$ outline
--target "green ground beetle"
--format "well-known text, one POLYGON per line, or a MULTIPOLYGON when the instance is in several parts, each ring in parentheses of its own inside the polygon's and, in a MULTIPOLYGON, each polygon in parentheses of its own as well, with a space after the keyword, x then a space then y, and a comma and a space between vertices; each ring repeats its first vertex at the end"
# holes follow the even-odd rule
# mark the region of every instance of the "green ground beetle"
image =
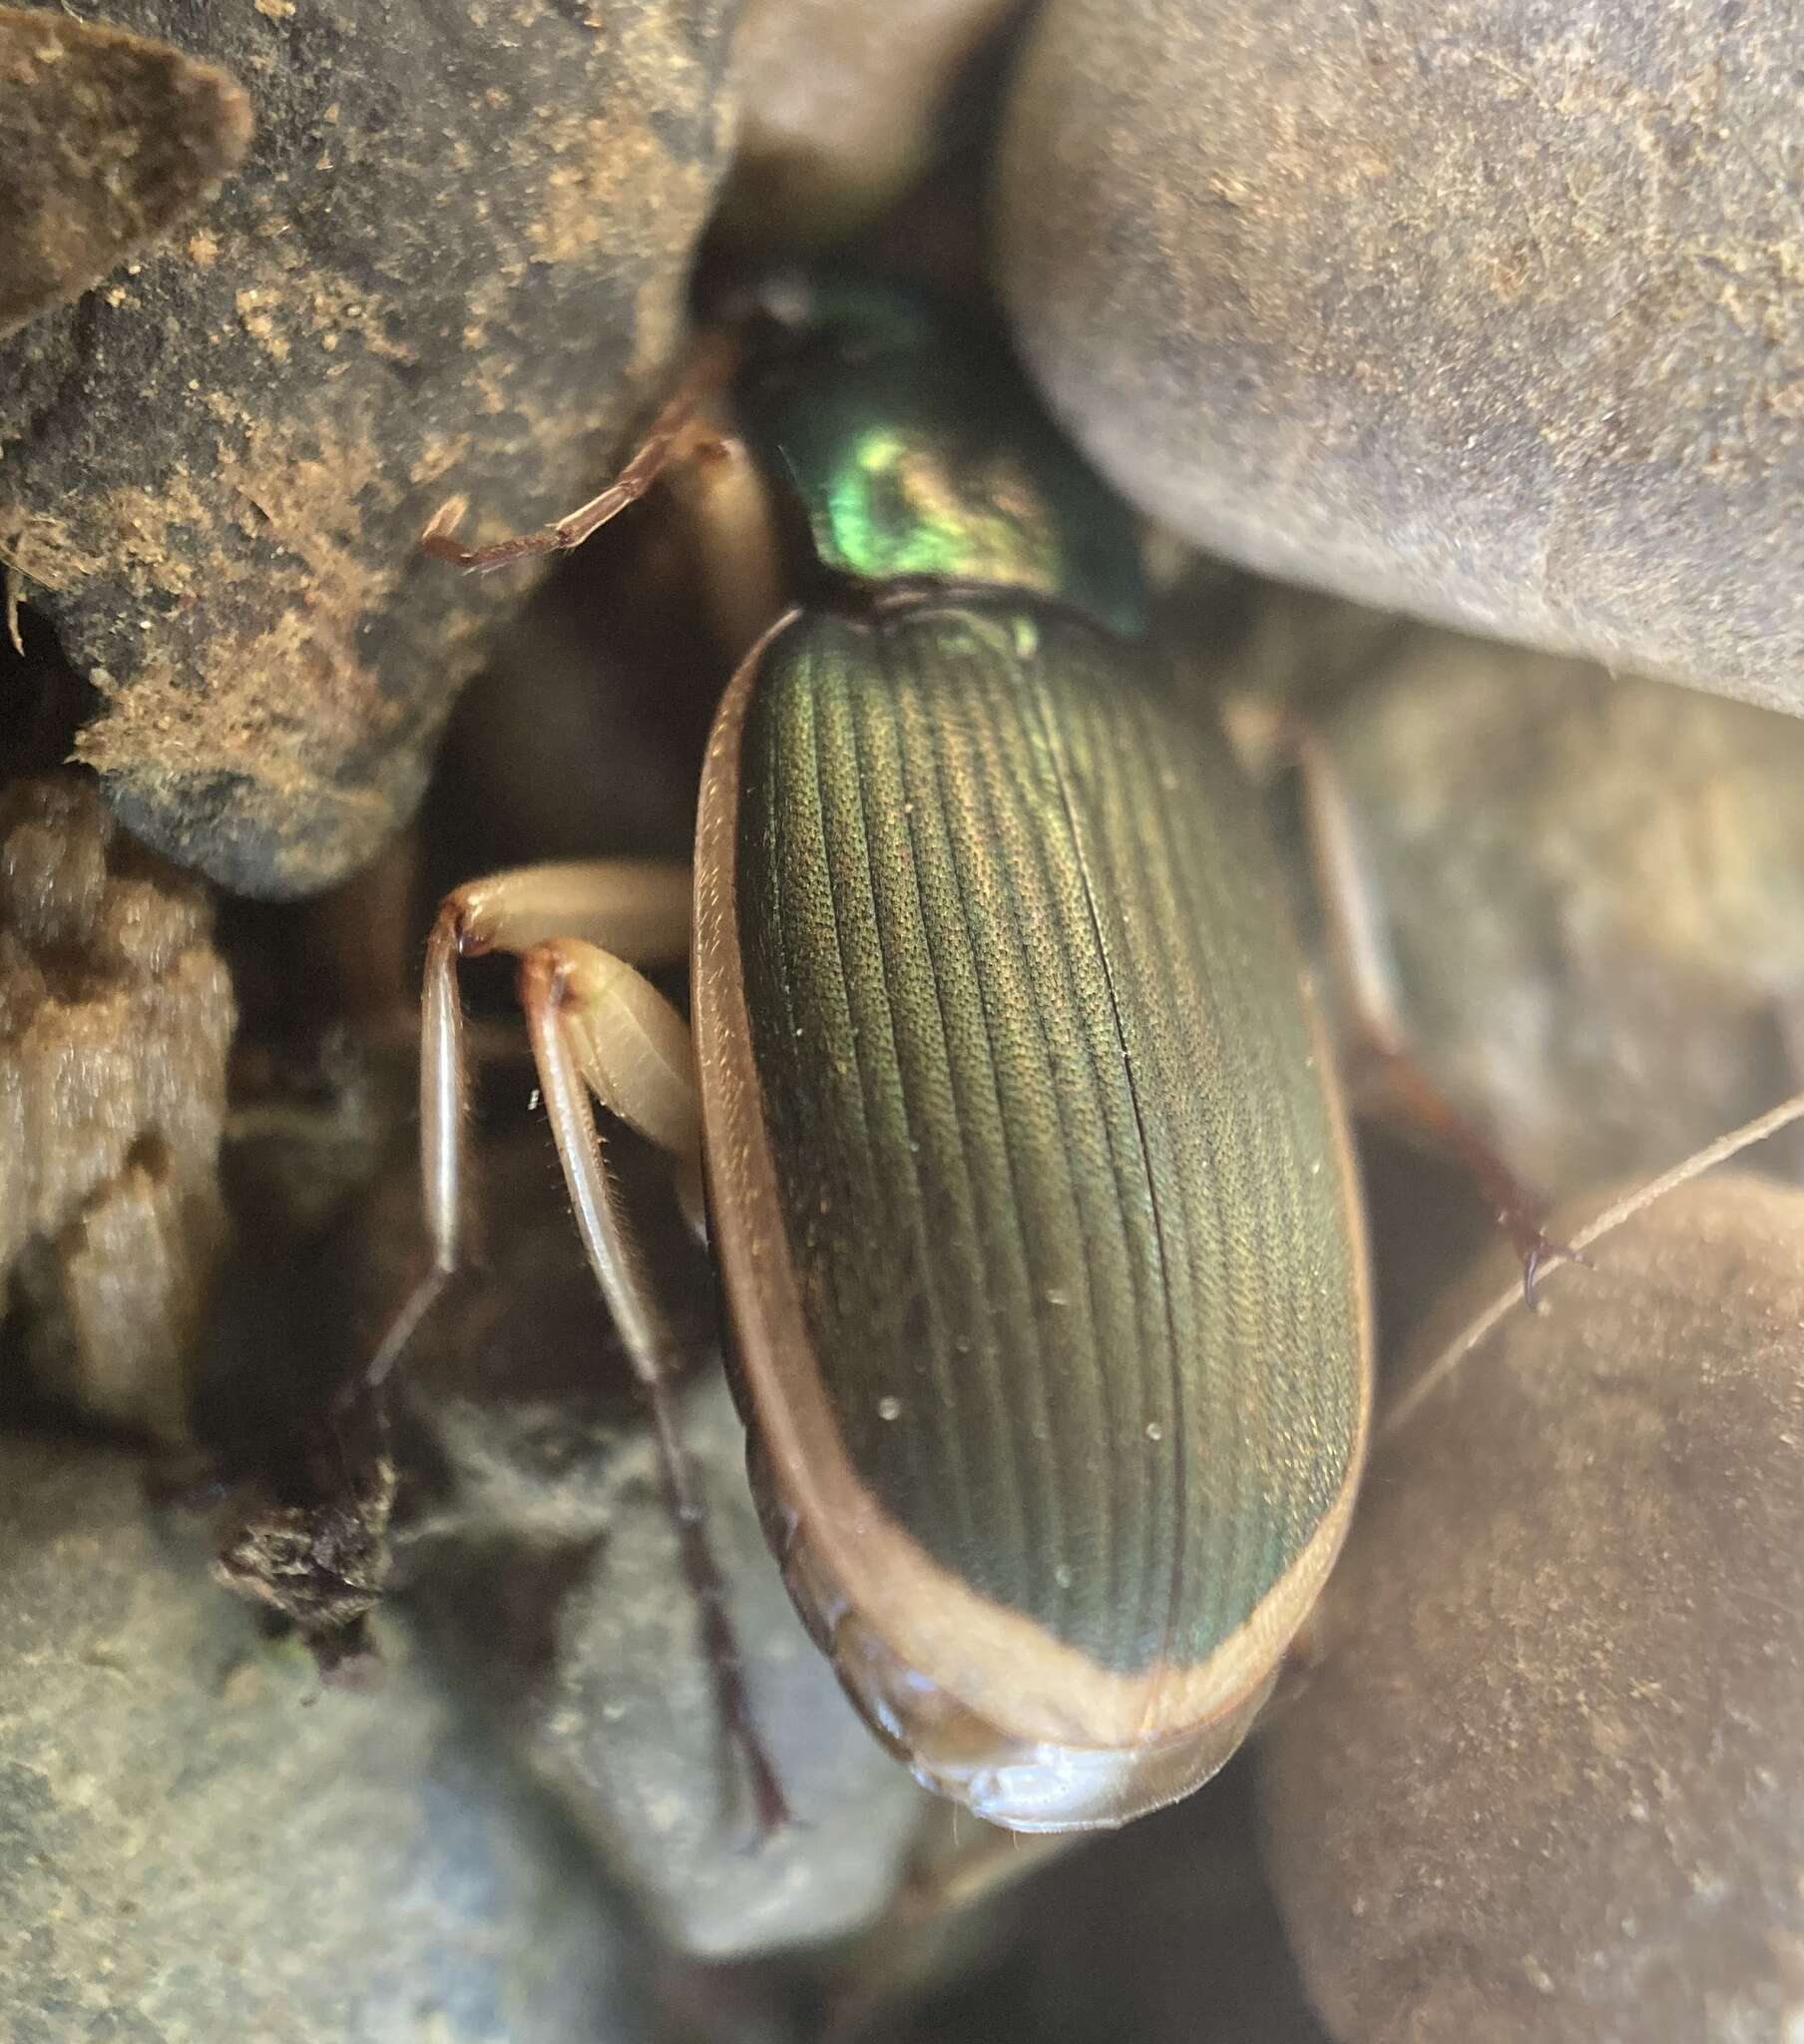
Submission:
POLYGON ((758 610, 778 559, 786 608, 740 662, 715 715, 699 797, 693 873, 619 863, 531 868, 459 888, 434 926, 424 995, 423 1170, 435 1268, 383 1348, 384 1370, 455 1263, 463 1088, 455 961, 491 948, 515 952, 542 1086, 588 1255, 652 1394, 727 1713, 771 1814, 779 1805, 746 1711, 668 1401, 665 1322, 601 1164, 590 1094, 703 1177, 756 1488, 795 1602, 869 1724, 924 1782, 1004 1826, 1039 1831, 1116 1824, 1188 1791, 1236 1747, 1341 1545, 1362 1461, 1371 1399, 1364 1239, 1345 1119, 1259 808, 1220 736, 1173 705, 1163 656, 1144 636, 1133 527, 1056 434, 995 343, 905 292, 846 280, 771 293, 756 316, 712 337, 617 485, 546 533, 469 552, 450 538, 455 506, 428 531, 432 551, 477 569, 580 540, 676 463, 707 476, 715 589, 758 610), (693 1034, 638 969, 686 956, 693 1034))

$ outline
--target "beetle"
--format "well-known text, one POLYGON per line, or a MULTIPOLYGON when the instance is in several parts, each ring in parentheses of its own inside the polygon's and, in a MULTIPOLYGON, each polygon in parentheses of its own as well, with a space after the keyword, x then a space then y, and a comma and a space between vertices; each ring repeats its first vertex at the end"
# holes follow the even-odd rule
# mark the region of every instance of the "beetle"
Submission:
POLYGON ((542 1091, 586 1252, 647 1388, 715 1663, 721 1706, 773 1818, 781 1799, 750 1723, 670 1400, 666 1322, 603 1165, 591 1096, 673 1155, 680 1183, 703 1183, 755 1492, 796 1607, 870 1726, 926 1785, 1017 1831, 1119 1825, 1199 1786, 1239 1744, 1341 1546, 1363 1461, 1373 1389, 1366 1251, 1345 1109, 1259 805, 1220 733, 1174 703, 1165 654, 1145 634, 1133 525, 1060 438, 997 343, 909 291, 831 277, 765 291, 754 314, 703 335, 688 373, 616 484, 544 532, 469 550, 455 541, 456 502, 427 528, 428 549, 471 570, 578 543, 675 467, 699 472, 716 590, 780 589, 785 599, 724 688, 705 752, 691 871, 621 862, 524 868, 455 889, 432 928, 423 994, 422 1177, 433 1264, 372 1366, 385 1372, 457 1264, 464 1088, 456 962, 490 949, 513 952, 542 1091), (688 959, 689 1025, 642 974, 688 959))

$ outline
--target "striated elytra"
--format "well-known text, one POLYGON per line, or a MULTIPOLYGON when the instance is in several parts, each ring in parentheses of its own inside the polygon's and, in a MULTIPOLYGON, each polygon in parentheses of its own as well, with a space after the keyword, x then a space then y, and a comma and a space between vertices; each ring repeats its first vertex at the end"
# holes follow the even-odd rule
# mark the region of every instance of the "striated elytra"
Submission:
MULTIPOLYGON (((1343 1115, 1258 809, 1220 736, 1176 708, 1160 652, 1141 636, 1137 558, 1128 519, 1056 435, 992 341, 901 292, 840 281, 740 340, 728 446, 745 449, 791 608, 745 654, 715 716, 699 797, 692 903, 693 1110, 754 1485, 793 1597, 867 1722, 924 1782, 1005 1826, 1042 1831, 1119 1823, 1195 1788, 1237 1746, 1340 1547, 1363 1455, 1370 1395, 1364 1243, 1343 1115)), ((529 1003, 592 972, 567 945, 533 981, 553 888, 504 932, 498 881, 453 896, 446 944, 521 949, 529 1003)), ((618 1105, 599 999, 575 1017, 590 1089, 618 1105)), ((589 506, 538 543, 569 544, 597 523, 589 506)), ((432 543, 471 566, 512 556, 456 550, 440 525, 432 543)))
MULTIPOLYGON (((760 1482, 793 1592, 870 1722, 936 1787, 1020 1829, 1118 1821, 1193 1787, 1235 1746, 1339 1546, 1358 1466, 1366 1403, 1360 1239, 1341 1124, 1258 813, 1219 737, 1167 707, 1157 655, 1043 593, 994 587, 922 590, 794 614, 742 666, 716 719, 698 815, 693 1003, 715 1235, 760 1482)), ((920 373, 864 431, 937 452, 959 429, 933 416, 937 382, 920 373)), ((841 507, 857 491, 857 434, 847 435, 815 501, 841 507)), ((925 502, 948 507, 965 477, 949 456, 925 502)))

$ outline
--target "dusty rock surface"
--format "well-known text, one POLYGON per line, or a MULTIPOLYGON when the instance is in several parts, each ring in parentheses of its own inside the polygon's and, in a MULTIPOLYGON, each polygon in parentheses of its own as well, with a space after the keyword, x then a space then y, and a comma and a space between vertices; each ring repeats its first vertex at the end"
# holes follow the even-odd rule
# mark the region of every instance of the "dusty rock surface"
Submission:
MULTIPOLYGON (((1320 1660, 1296 1705, 1273 1720, 1262 1756, 1262 1795, 1272 1878, 1313 1999, 1342 2044, 1784 2044, 1804 2012, 1804 1791, 1795 1758, 1804 1739, 1804 1611, 1796 1570, 1804 1528, 1804 1193, 1728 1175, 1692 1184, 1593 1246, 1594 1270, 1561 1272, 1539 1316, 1517 1308, 1379 1440, 1349 1546, 1320 1608, 1320 1660)), ((1507 1258, 1473 1297, 1511 1288, 1507 1258)))
POLYGON ((248 1613, 208 1581, 203 1554, 145 1509, 139 1465, 106 1449, 49 1438, 0 1436, 0 1619, 9 1647, 0 1674, 0 2032, 13 2044, 218 2044, 230 2037, 275 2044, 631 2044, 642 2037, 632 1965, 610 1916, 544 1812, 499 1774, 395 1627, 385 1632, 382 1679, 364 1690, 324 1689, 300 1648, 260 1641, 248 1613))
POLYGON ((0 8, 0 233, 8 256, 0 284, 0 337, 38 312, 79 295, 133 254, 201 209, 242 157, 250 132, 249 102, 231 78, 170 46, 37 8, 0 8))
POLYGON ((119 0, 117 27, 168 41, 237 80, 255 117, 250 150, 210 209, 72 303, 42 312, 0 347, 0 556, 102 702, 79 745, 121 818, 158 848, 239 891, 281 897, 320 888, 363 863, 418 799, 435 736, 492 623, 519 599, 521 576, 466 580, 419 554, 418 533, 445 498, 466 494, 485 533, 534 527, 581 500, 618 454, 621 435, 660 385, 678 340, 685 271, 728 147, 727 50, 735 0, 606 0, 570 15, 538 0, 499 16, 479 0, 443 0, 403 14, 355 0, 267 0, 259 6, 119 0))
POLYGON ((1783 709, 1804 709, 1804 554, 1796 540, 1804 491, 1804 159, 1797 116, 1799 13, 1794 2, 1677 9, 1657 0, 1464 0, 1371 8, 1304 0, 1257 8, 1211 0, 1055 0, 1039 14, 1014 85, 1000 174, 1002 273, 1025 352, 1068 426, 1125 493, 1198 542, 1257 568, 1451 624, 1668 676, 1783 709))

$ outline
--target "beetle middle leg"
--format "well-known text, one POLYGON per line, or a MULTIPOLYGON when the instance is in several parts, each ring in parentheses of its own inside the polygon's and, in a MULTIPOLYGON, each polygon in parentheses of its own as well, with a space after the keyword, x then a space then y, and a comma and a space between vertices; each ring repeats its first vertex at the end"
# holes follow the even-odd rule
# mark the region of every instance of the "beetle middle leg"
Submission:
POLYGON ((590 1094, 690 1171, 699 1158, 699 1112, 688 1026, 637 967, 679 961, 687 950, 690 879, 680 865, 619 860, 526 867, 467 884, 445 898, 429 941, 422 1003, 421 1136, 423 1198, 433 1264, 371 1364, 370 1381, 380 1381, 458 1266, 468 1080, 456 972, 460 960, 500 949, 520 957, 520 990, 539 1080, 583 1247, 646 1397, 689 1587, 700 1615, 721 1726, 747 1768, 758 1823, 767 1834, 787 1820, 782 1792, 751 1719, 721 1580, 704 1532, 699 1482, 680 1435, 672 1379, 676 1344, 606 1163, 590 1094))
POLYGON ((1305 719, 1291 712, 1282 722, 1281 746, 1297 772, 1312 872, 1323 914, 1330 965, 1353 1038, 1349 1060, 1356 1097, 1457 1161, 1505 1230, 1522 1264, 1525 1295, 1533 1304, 1538 1274, 1559 1260, 1583 1264, 1584 1257, 1548 1237, 1542 1225, 1544 1204, 1516 1175, 1491 1141, 1443 1090, 1413 1052, 1395 997, 1393 976, 1379 908, 1360 862, 1355 824, 1344 787, 1320 736, 1305 719))

